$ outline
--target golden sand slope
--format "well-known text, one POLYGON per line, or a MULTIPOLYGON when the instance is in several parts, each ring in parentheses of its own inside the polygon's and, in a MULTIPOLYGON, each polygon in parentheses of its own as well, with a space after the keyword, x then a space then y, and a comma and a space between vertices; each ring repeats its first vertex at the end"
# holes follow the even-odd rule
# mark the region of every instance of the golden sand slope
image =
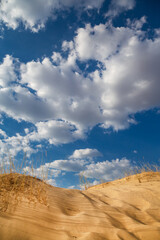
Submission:
POLYGON ((160 240, 160 173, 151 173, 144 173, 107 183, 102 184, 92 187, 85 191, 62 189, 46 185, 46 192, 48 199, 49 207, 37 201, 36 207, 32 204, 28 205, 25 197, 22 202, 20 202, 15 211, 0 212, 0 240, 67 240, 65 239, 72 240, 116 240, 120 239, 131 240, 137 239, 150 240, 160 240))

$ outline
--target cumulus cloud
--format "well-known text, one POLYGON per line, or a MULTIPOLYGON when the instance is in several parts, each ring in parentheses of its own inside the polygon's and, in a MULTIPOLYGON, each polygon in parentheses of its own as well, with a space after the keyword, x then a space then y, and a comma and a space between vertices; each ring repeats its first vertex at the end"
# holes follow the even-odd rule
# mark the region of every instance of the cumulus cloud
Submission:
POLYGON ((50 120, 52 121, 42 122, 38 122, 35 126, 35 130, 31 131, 31 132, 27 129, 25 129, 25 131, 26 135, 23 136, 19 134, 14 135, 16 136, 8 137, 7 135, 4 131, 0 129, 0 138, 1 136, 0 145, 1 150, 0 154, 0 158, 2 159, 6 156, 6 160, 9 156, 15 157, 19 152, 23 152, 27 154, 26 155, 28 158, 32 154, 37 152, 39 148, 42 148, 42 144, 39 144, 34 148, 31 147, 31 144, 35 142, 40 142, 44 140, 45 140, 50 144, 58 145, 59 144, 64 144, 75 141, 75 140, 80 139, 84 137, 83 135, 80 135, 79 131, 72 126, 68 123, 63 121, 58 121, 50 120))
POLYGON ((159 66, 160 56, 160 37, 157 35, 151 39, 147 38, 146 32, 141 29, 146 20, 141 18, 140 20, 134 20, 132 25, 129 21, 127 27, 116 27, 103 24, 93 26, 87 25, 83 28, 78 29, 73 40, 68 43, 65 41, 62 45, 62 51, 68 51, 67 57, 63 57, 60 52, 54 52, 51 58, 45 57, 43 60, 31 61, 25 64, 18 62, 12 57, 7 55, 0 65, 0 111, 5 113, 18 121, 23 120, 34 123, 36 130, 31 133, 26 131, 29 141, 33 141, 48 140, 50 144, 63 144, 85 138, 88 131, 98 124, 105 129, 112 127, 116 131, 127 128, 132 124, 136 124, 136 120, 133 115, 138 112, 151 109, 160 106, 159 82, 160 70, 159 66), (78 61, 87 66, 90 60, 94 61, 96 67, 89 73, 86 66, 82 71, 79 66, 78 61))
POLYGON ((22 120, 36 122, 40 120, 46 120, 46 118, 50 118, 53 116, 53 112, 51 106, 41 99, 39 99, 32 93, 26 88, 19 85, 14 85, 4 88, 0 88, 0 106, 1 112, 3 112, 17 120, 24 119, 22 120))
POLYGON ((121 27, 115 28, 113 27, 109 28, 102 24, 94 27, 87 25, 85 29, 79 29, 75 38, 76 50, 80 60, 85 61, 92 59, 100 61, 103 65, 103 69, 97 70, 93 73, 91 75, 96 83, 101 87, 101 100, 99 103, 103 112, 104 122, 103 127, 108 128, 109 126, 113 126, 115 130, 127 128, 132 123, 136 123, 135 119, 130 116, 135 113, 144 110, 150 109, 160 105, 160 100, 156 86, 159 85, 159 71, 158 64, 160 57, 158 49, 159 49, 160 41, 159 37, 152 39, 145 38, 145 33, 135 28, 121 27), (84 37, 87 41, 81 41, 84 37), (87 54, 83 53, 87 52, 87 54))
POLYGON ((71 172, 77 175, 81 175, 92 180, 93 183, 90 185, 97 184, 102 180, 104 181, 108 181, 124 177, 125 172, 132 169, 132 166, 131 161, 125 158, 108 161, 108 160, 100 162, 91 162, 87 160, 87 157, 84 161, 84 159, 68 159, 56 160, 54 161, 41 166, 33 171, 34 170, 29 167, 25 167, 24 170, 32 175, 34 171, 34 176, 40 176, 40 173, 42 173, 42 168, 44 173, 46 171, 45 170, 50 173, 51 172, 50 176, 58 177, 61 172, 62 171, 67 172, 71 172))
POLYGON ((130 38, 135 34, 130 28, 118 27, 116 28, 112 26, 108 27, 104 24, 96 25, 92 28, 90 24, 86 24, 85 28, 80 28, 77 30, 77 34, 74 40, 75 42, 75 46, 77 54, 81 61, 87 60, 89 59, 93 59, 96 61, 104 62, 104 60, 116 54, 120 47, 122 48, 122 47, 127 45, 130 38))
POLYGON ((71 172, 75 174, 76 175, 81 175, 87 178, 91 178, 93 183, 91 184, 98 184, 100 180, 107 181, 108 181, 123 177, 125 172, 132 169, 132 166, 131 161, 125 158, 112 160, 113 161, 107 161, 109 160, 99 162, 94 159, 102 155, 97 149, 76 149, 71 156, 68 157, 68 159, 61 159, 55 160, 49 163, 46 163, 37 168, 26 166, 23 170, 27 173, 34 176, 41 177, 42 177, 42 172, 46 177, 45 173, 48 173, 50 180, 53 176, 55 178, 59 176, 62 172, 71 172), (89 160, 92 159, 92 161, 89 160))
POLYGON ((28 137, 29 136, 22 136, 18 134, 14 135, 16 136, 8 137, 4 131, 0 130, 0 135, 4 136, 3 137, 3 139, 0 139, 0 150, 1 148, 0 155, 0 161, 2 161, 7 162, 11 156, 11 158, 14 158, 19 152, 23 152, 26 157, 31 157, 29 156, 33 153, 37 153, 35 152, 37 151, 30 146, 30 141, 28 137))
POLYGON ((75 150, 71 156, 68 158, 73 159, 87 159, 85 158, 90 159, 101 156, 103 155, 96 149, 93 149, 87 148, 85 149, 81 149, 75 150))
POLYGON ((125 172, 129 169, 131 169, 131 164, 129 160, 125 158, 121 158, 123 159, 118 159, 110 161, 106 161, 108 160, 102 162, 92 163, 86 166, 86 170, 83 171, 83 175, 88 178, 92 178, 99 179, 103 180, 108 181, 116 179, 121 178, 123 177, 125 172))
POLYGON ((5 87, 7 86, 12 82, 16 81, 17 79, 17 77, 15 73, 15 61, 14 63, 15 59, 12 56, 8 55, 7 54, 3 60, 3 61, 0 65, 0 89, 1 87, 5 87))
POLYGON ((11 0, 1 0, 0 5, 0 20, 9 27, 13 29, 16 29, 22 22, 25 27, 30 29, 34 32, 38 32, 39 30, 45 26, 45 24, 49 17, 56 18, 57 14, 57 11, 65 10, 72 7, 76 9, 90 9, 95 8, 99 9, 101 6, 104 0, 98 0, 100 1, 94 0, 46 0, 44 5, 44 0, 35 0, 29 1, 31 0, 25 1, 15 0, 9 1, 11 0))
POLYGON ((83 170, 85 169, 84 165, 85 167, 86 162, 85 160, 81 160, 77 161, 72 159, 70 160, 56 160, 50 163, 46 163, 46 165, 47 167, 56 169, 65 171, 74 172, 78 172, 83 170))
POLYGON ((29 167, 28 166, 24 168, 24 171, 36 176, 40 175, 40 173, 44 172, 49 170, 49 174, 51 170, 51 174, 52 173, 57 177, 60 173, 62 171, 75 172, 79 172, 85 170, 90 161, 87 161, 91 159, 103 155, 96 149, 91 149, 85 148, 87 149, 83 149, 75 150, 71 156, 67 159, 61 159, 52 161, 54 162, 46 163, 38 168, 37 169, 29 167))
POLYGON ((79 134, 79 131, 72 125, 67 122, 63 121, 59 121, 51 120, 52 121, 43 122, 39 122, 35 125, 37 128, 37 132, 34 132, 30 134, 30 139, 39 141, 43 139, 47 139, 48 140, 50 144, 58 145, 59 144, 63 144, 75 141, 75 140, 83 138, 83 134, 79 134))
POLYGON ((112 0, 110 5, 109 10, 106 14, 106 17, 114 17, 125 11, 126 11, 130 10, 134 8, 136 2, 134 1, 136 0, 112 0))

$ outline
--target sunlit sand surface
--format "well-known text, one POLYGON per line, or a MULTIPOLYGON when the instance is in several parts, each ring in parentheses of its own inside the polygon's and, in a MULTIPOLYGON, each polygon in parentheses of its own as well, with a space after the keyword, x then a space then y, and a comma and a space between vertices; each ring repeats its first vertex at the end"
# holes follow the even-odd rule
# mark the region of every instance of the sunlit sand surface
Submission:
MULTIPOLYGON (((1 210, 0 215, 0 240, 73 240, 118 240, 122 239, 131 240, 139 239, 148 240, 156 240, 160 239, 160 173, 148 172, 135 175, 111 182, 102 184, 92 187, 85 191, 75 190, 71 190, 53 187, 43 183, 33 178, 32 191, 29 190, 30 185, 28 183, 28 188, 24 186, 23 195, 20 201, 14 204, 16 198, 8 195, 8 207, 4 208, 3 198, 5 193, 1 187, 0 192, 1 196, 0 201, 1 210), (43 193, 38 190, 42 183, 43 193), (37 190, 33 190, 37 183, 37 190), (41 193, 43 197, 38 197, 41 193), (30 197, 26 196, 30 193, 30 197)), ((20 181, 20 176, 18 180, 20 181)))

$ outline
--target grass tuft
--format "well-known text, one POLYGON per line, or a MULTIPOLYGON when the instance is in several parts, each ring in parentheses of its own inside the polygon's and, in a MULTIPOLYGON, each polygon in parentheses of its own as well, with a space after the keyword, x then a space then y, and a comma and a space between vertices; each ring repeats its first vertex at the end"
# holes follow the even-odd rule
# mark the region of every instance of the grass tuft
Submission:
POLYGON ((42 168, 42 173, 40 173, 41 177, 41 179, 32 176, 35 174, 32 171, 31 175, 27 175, 26 173, 22 171, 22 166, 21 164, 20 168, 14 166, 14 162, 11 157, 9 160, 9 164, 5 166, 4 162, 1 163, 0 168, 0 212, 13 211, 14 211, 16 207, 21 201, 25 199, 25 201, 29 204, 33 203, 35 206, 37 202, 45 205, 48 206, 48 201, 46 192, 46 188, 47 184, 45 182, 45 178, 43 169, 42 168))

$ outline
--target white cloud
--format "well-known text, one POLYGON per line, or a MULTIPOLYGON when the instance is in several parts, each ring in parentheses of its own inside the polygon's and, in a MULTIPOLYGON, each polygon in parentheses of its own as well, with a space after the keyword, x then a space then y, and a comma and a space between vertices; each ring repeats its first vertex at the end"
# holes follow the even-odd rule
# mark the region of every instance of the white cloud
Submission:
POLYGON ((29 133, 29 129, 27 128, 25 128, 24 131, 27 135, 29 133))
POLYGON ((7 138, 7 136, 6 132, 1 129, 0 130, 0 134, 3 138, 7 138))
POLYGON ((38 144, 37 146, 36 144, 36 148, 42 148, 43 147, 42 144, 38 144))
POLYGON ((96 25, 92 28, 90 24, 87 24, 85 28, 79 28, 77 31, 77 35, 75 38, 75 43, 76 51, 80 60, 84 60, 93 59, 97 61, 101 61, 101 62, 113 55, 118 51, 120 45, 122 47, 125 46, 128 42, 128 41, 133 35, 134 34, 132 30, 128 28, 124 28, 122 27, 120 28, 108 27, 104 24, 96 25))
POLYGON ((26 174, 28 174, 32 176, 37 177, 46 181, 52 182, 51 181, 51 179, 54 180, 50 177, 54 177, 54 178, 58 177, 61 172, 60 170, 50 169, 47 164, 43 165, 42 165, 38 168, 31 167, 27 166, 24 168, 23 167, 23 172, 26 174))
POLYGON ((110 161, 99 162, 95 163, 91 163, 91 164, 86 166, 86 170, 85 170, 82 172, 84 177, 89 178, 93 178, 101 180, 108 181, 124 177, 125 172, 131 169, 131 164, 129 160, 125 158, 121 158, 123 159, 118 159, 110 161))
POLYGON ((68 158, 73 159, 87 159, 85 158, 90 159, 101 156, 103 155, 96 149, 91 149, 87 148, 85 149, 81 149, 75 150, 71 156, 68 158))
POLYGON ((117 8, 121 8, 121 7, 127 10, 132 9, 134 8, 135 4, 135 0, 112 0, 111 4, 117 7, 117 8))
POLYGON ((3 125, 3 118, 1 114, 0 115, 0 125, 3 125))
MULTIPOLYGON (((78 68, 75 63, 75 54, 71 52, 69 55, 67 60, 63 59, 61 60, 60 65, 56 66, 47 57, 42 62, 30 62, 25 65, 23 64, 21 68, 22 75, 21 82, 28 85, 31 88, 36 91, 38 97, 42 103, 46 104, 46 114, 43 114, 43 118, 49 121, 50 115, 49 113, 47 117, 47 111, 52 114, 52 119, 62 119, 64 122, 57 122, 57 124, 65 126, 72 131, 72 136, 73 140, 77 138, 78 139, 84 137, 84 131, 98 123, 101 119, 101 113, 99 107, 96 103, 94 99, 96 95, 96 89, 94 85, 90 79, 84 78, 76 70, 78 68), (87 95, 92 88, 91 96, 87 95), (75 129, 74 131, 73 126, 75 129)), ((23 113, 25 119, 25 109, 23 113)), ((38 101, 36 101, 35 103, 38 105, 38 101)), ((19 116, 16 114, 17 118, 19 116)), ((58 60, 54 58, 54 60, 58 60)), ((40 109, 44 109, 43 107, 40 109)))
POLYGON ((50 144, 54 144, 55 145, 59 144, 63 144, 75 141, 76 140, 79 138, 83 138, 83 135, 80 135, 77 129, 74 128, 76 127, 72 125, 67 122, 63 121, 58 121, 53 120, 45 122, 40 122, 36 124, 37 130, 38 131, 30 134, 30 139, 40 141, 38 140, 46 139, 48 140, 50 144))
POLYGON ((138 112, 151 109, 160 106, 160 100, 159 89, 160 83, 159 79, 160 73, 159 63, 160 59, 160 37, 157 36, 153 39, 146 38, 146 33, 138 28, 143 25, 145 19, 140 19, 139 26, 135 19, 133 24, 129 24, 128 27, 115 27, 102 24, 92 27, 88 25, 84 28, 78 29, 75 38, 71 42, 63 44, 69 51, 68 56, 64 59, 60 53, 53 53, 52 58, 45 58, 41 61, 32 61, 25 64, 18 63, 20 70, 17 66, 17 61, 10 56, 6 56, 0 66, 1 79, 0 98, 0 110, 18 121, 23 120, 34 123, 37 130, 33 132, 24 132, 27 134, 29 141, 38 141, 46 139, 52 144, 63 144, 85 138, 88 131, 98 124, 107 129, 111 127, 115 130, 125 129, 131 124, 136 124, 136 120, 133 115, 138 112), (87 65, 90 59, 97 63, 97 69, 90 73, 86 70, 82 71, 78 68, 77 59, 87 65), (16 76, 18 70, 20 75, 16 76))
POLYGON ((61 172, 60 170, 51 169, 49 168, 45 165, 41 165, 39 168, 35 168, 27 166, 24 169, 23 167, 23 171, 24 173, 34 177, 36 177, 43 180, 44 181, 48 184, 53 186, 57 186, 57 184, 55 178, 57 178, 61 172))
POLYGON ((69 189, 75 189, 77 187, 74 185, 72 185, 67 188, 69 189))
MULTIPOLYGON (((51 172, 49 171, 54 171, 52 175, 55 177, 60 176, 58 175, 62 172, 60 171, 71 172, 75 172, 77 176, 77 174, 82 176, 82 177, 94 179, 93 183, 89 185, 97 184, 101 181, 108 181, 124 177, 124 176, 127 171, 132 169, 132 165, 130 161, 125 158, 121 158, 123 159, 118 159, 110 161, 94 162, 90 163, 89 161, 80 159, 76 159, 56 160, 54 161, 41 166, 37 169, 35 169, 34 174, 34 176, 36 172, 37 176, 39 176, 43 168, 43 173, 46 168, 46 171, 51 172)), ((30 168, 26 167, 25 169, 26 171, 31 172, 30 168)), ((90 180, 88 180, 88 183, 90 183, 90 180)))
MULTIPOLYGON (((137 31, 137 29, 132 29, 131 24, 132 26, 131 22, 129 25, 129 19, 128 22, 129 27, 115 27, 111 25, 107 27, 107 24, 102 24, 96 25, 92 28, 90 24, 86 24, 85 28, 80 28, 77 30, 77 34, 75 38, 74 37, 75 49, 79 59, 82 61, 86 61, 90 59, 101 62, 105 64, 105 62, 108 58, 109 62, 114 55, 118 55, 119 52, 128 45, 130 40, 135 36, 140 37, 142 37, 144 33, 141 31, 137 31)), ((142 24, 141 20, 137 21, 142 24)), ((134 21, 134 25, 135 23, 136 21, 134 21)), ((140 40, 139 43, 141 42, 140 40)))
POLYGON ((147 21, 147 17, 145 16, 141 17, 140 19, 136 19, 131 21, 130 19, 127 19, 127 22, 128 26, 136 30, 138 30, 142 28, 145 23, 146 25, 147 21))
POLYGON ((84 160, 77 160, 79 161, 75 160, 71 159, 72 160, 56 160, 50 163, 46 163, 45 165, 50 168, 52 168, 65 171, 74 172, 78 172, 84 170, 85 168, 86 161, 84 160))
POLYGON ((23 136, 19 134, 14 135, 16 136, 8 137, 4 131, 0 129, 0 135, 4 138, 0 140, 0 149, 1 147, 0 158, 3 159, 4 157, 8 160, 9 156, 15 157, 19 152, 23 152, 27 154, 26 155, 28 158, 32 154, 37 152, 39 148, 42 148, 42 144, 37 144, 34 150, 31 146, 31 143, 36 142, 40 142, 43 140, 47 140, 49 144, 55 144, 53 145, 64 144, 74 141, 85 136, 80 135, 78 130, 76 129, 68 123, 63 121, 58 121, 50 120, 52 121, 42 122, 38 122, 35 126, 35 130, 30 132, 27 130, 25 131, 26 135, 24 136, 23 136))
POLYGON ((49 185, 56 186, 57 186, 56 181, 55 179, 49 179, 45 182, 48 183, 49 185))
POLYGON ((156 28, 158 29, 154 29, 155 35, 158 37, 160 37, 160 28, 156 28))
POLYGON ((156 85, 160 85, 159 78, 159 70, 158 63, 160 59, 160 55, 158 50, 160 46, 160 38, 158 37, 152 40, 150 39, 145 39, 145 34, 143 31, 126 27, 115 28, 113 27, 107 27, 101 24, 102 25, 92 27, 88 25, 83 30, 82 28, 77 31, 77 35, 75 39, 76 49, 78 55, 81 61, 85 61, 92 59, 102 62, 104 69, 102 70, 97 70, 93 73, 91 75, 97 85, 97 91, 101 89, 99 93, 101 99, 99 103, 103 113, 103 119, 104 123, 102 126, 106 128, 113 126, 115 130, 127 128, 132 123, 137 123, 131 115, 137 112, 150 109, 160 105, 160 100, 156 85), (87 41, 82 41, 83 37, 87 41))
MULTIPOLYGON (((92 95, 96 91, 92 85, 92 83, 89 79, 85 79, 76 71, 76 67, 74 57, 72 58, 72 52, 66 60, 62 60, 61 65, 55 66, 47 57, 41 62, 30 62, 25 65, 23 64, 21 69, 22 73, 22 83, 27 84, 31 88, 35 90, 39 98, 42 99, 42 103, 46 104, 46 109, 48 108, 52 114, 52 119, 62 119, 74 125, 79 129, 82 127, 86 126, 86 122, 90 123, 91 126, 95 124, 94 118, 96 117, 96 124, 98 117, 100 120, 100 112, 98 106, 95 106, 93 99, 87 96, 89 89, 93 90, 92 95), (71 57, 73 62, 71 64, 71 57)), ((46 117, 46 121, 49 116, 43 115, 46 117)))
POLYGON ((38 98, 26 88, 21 86, 17 84, 18 85, 11 85, 7 87, 1 88, 0 89, 0 106, 1 112, 3 112, 17 120, 22 120, 22 119, 26 121, 36 122, 40 120, 46 120, 46 118, 51 118, 52 115, 53 117, 53 111, 49 103, 47 103, 41 99, 38 98))
POLYGON ((67 172, 71 172, 75 174, 77 176, 82 176, 82 178, 86 178, 92 179, 92 183, 89 179, 88 181, 89 185, 94 185, 100 183, 100 181, 108 181, 123 177, 124 177, 125 172, 132 169, 132 165, 130 161, 126 158, 118 159, 110 161, 105 160, 107 161, 98 162, 90 161, 90 158, 92 158, 100 155, 100 152, 96 151, 96 149, 90 149, 90 156, 89 158, 89 153, 87 153, 87 148, 85 153, 84 148, 83 151, 78 153, 79 150, 75 150, 71 156, 76 157, 73 159, 69 157, 68 159, 63 159, 55 160, 49 163, 46 163, 37 168, 29 167, 31 166, 27 166, 22 170, 26 173, 40 178, 43 179, 46 177, 52 181, 51 179, 59 177, 60 174, 63 175, 67 172))
MULTIPOLYGON (((90 160, 91 159, 102 155, 98 150, 94 149, 78 149, 80 150, 75 150, 71 156, 67 159, 57 160, 52 161, 54 162, 46 163, 38 168, 37 169, 29 167, 28 166, 24 168, 24 171, 29 173, 32 175, 37 176, 41 174, 39 173, 46 172, 50 174, 54 174, 55 178, 56 177, 60 174, 61 171, 78 172, 82 171, 86 169, 86 164, 87 166, 89 162, 88 159, 90 160)), ((45 138, 50 138, 48 137, 47 137, 45 138)))
POLYGON ((45 0, 45 4, 44 5, 44 0, 30 0, 26 1, 16 0, 9 1, 11 0, 1 0, 0 5, 0 20, 4 23, 9 27, 15 29, 18 27, 21 22, 23 23, 26 29, 28 28, 32 30, 33 32, 37 32, 42 28, 46 25, 45 24, 49 17, 56 18, 57 14, 57 11, 64 10, 73 7, 76 9, 85 9, 100 8, 104 0, 98 0, 100 1, 94 0, 45 0))
POLYGON ((114 17, 118 15, 122 12, 130 10, 134 8, 136 2, 134 1, 136 0, 112 0, 110 5, 109 10, 106 14, 106 17, 114 17))
POLYGON ((0 134, 3 134, 4 138, 5 139, 0 139, 0 150, 1 148, 0 155, 0 161, 8 162, 10 158, 14 159, 16 155, 20 152, 22 152, 25 158, 26 156, 26 158, 30 157, 31 154, 36 152, 36 150, 31 147, 30 144, 29 138, 26 136, 22 136, 18 134, 16 134, 16 136, 9 137, 4 133, 6 132, 0 132, 0 134))
POLYGON ((101 183, 100 181, 94 180, 91 184, 91 186, 97 185, 101 183))
POLYGON ((102 182, 100 180, 96 180, 92 181, 89 179, 84 179, 86 178, 82 175, 81 174, 81 178, 83 178, 83 180, 81 180, 79 185, 77 185, 77 188, 83 190, 85 190, 92 186, 100 184, 102 182))
POLYGON ((0 89, 1 87, 5 87, 7 86, 12 82, 16 81, 17 80, 15 72, 15 65, 13 61, 13 60, 15 61, 12 56, 8 55, 7 54, 3 60, 3 63, 0 64, 0 89))

